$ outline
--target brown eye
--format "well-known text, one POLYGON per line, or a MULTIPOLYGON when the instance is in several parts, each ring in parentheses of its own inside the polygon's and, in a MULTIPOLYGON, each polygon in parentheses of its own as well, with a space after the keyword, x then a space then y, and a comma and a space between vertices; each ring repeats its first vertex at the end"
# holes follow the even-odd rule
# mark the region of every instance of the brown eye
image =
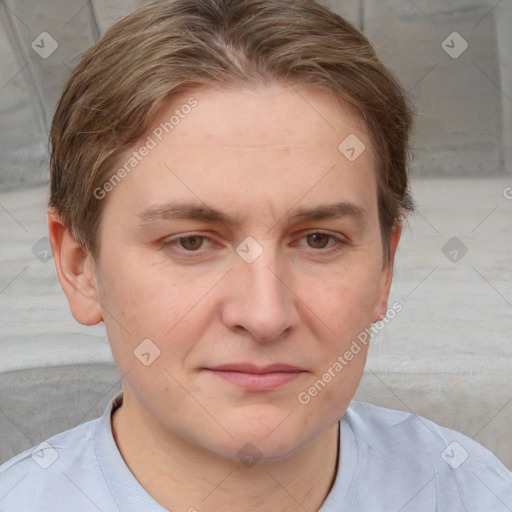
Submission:
POLYGON ((203 243, 204 239, 204 237, 196 236, 191 236, 187 237, 181 238, 179 240, 181 246, 185 249, 189 251, 195 251, 201 247, 203 243))
POLYGON ((313 248, 317 248, 321 249, 326 247, 330 237, 330 235, 322 233, 314 233, 307 236, 308 244, 309 246, 313 248))

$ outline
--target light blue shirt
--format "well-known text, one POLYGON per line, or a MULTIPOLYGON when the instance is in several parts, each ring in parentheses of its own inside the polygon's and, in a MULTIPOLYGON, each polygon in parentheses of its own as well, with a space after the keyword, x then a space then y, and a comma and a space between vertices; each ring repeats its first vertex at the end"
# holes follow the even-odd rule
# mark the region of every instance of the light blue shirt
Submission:
MULTIPOLYGON (((417 415, 392 410, 353 401, 341 421, 341 457, 334 485, 318 512, 427 512, 512 512, 512 473, 488 450, 462 434, 439 426, 417 415)), ((0 512, 166 512, 164 508, 155 501, 137 481, 126 465, 113 438, 110 419, 112 412, 122 401, 121 394, 110 402, 102 417, 52 437, 34 449, 27 450, 0 466, 0 512)), ((190 506, 200 512, 202 506, 198 503, 190 506)))

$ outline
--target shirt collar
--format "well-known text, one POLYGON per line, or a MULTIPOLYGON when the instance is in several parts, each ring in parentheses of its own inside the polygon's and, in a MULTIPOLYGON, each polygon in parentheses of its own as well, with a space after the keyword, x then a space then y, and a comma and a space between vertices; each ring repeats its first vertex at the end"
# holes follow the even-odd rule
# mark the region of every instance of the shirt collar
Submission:
MULTIPOLYGON (((112 416, 116 409, 122 405, 123 397, 121 392, 111 399, 100 420, 94 436, 94 444, 95 454, 107 485, 120 511, 124 512, 132 510, 147 512, 169 512, 152 498, 137 480, 126 464, 115 442, 112 429, 112 416)), ((335 481, 327 497, 318 512, 330 512, 338 509, 341 497, 347 492, 353 478, 352 472, 357 456, 356 439, 349 422, 345 421, 347 413, 340 422, 339 435, 339 450, 335 481)))

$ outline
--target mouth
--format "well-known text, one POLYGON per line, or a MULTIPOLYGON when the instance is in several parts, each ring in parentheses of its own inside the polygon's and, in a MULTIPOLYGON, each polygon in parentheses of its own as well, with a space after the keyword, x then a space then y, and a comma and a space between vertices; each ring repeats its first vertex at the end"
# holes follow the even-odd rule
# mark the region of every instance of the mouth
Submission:
POLYGON ((278 363, 259 367, 250 363, 236 363, 204 368, 203 370, 215 377, 219 378, 232 384, 249 390, 260 391, 270 390, 278 388, 294 381, 302 375, 306 373, 306 371, 298 367, 286 364, 278 363))

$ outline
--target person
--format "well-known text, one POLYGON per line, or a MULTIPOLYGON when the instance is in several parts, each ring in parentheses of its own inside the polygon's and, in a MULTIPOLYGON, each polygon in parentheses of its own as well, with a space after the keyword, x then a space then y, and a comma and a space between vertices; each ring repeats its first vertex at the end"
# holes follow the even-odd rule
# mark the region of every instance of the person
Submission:
POLYGON ((404 217, 414 209, 407 175, 412 109, 400 84, 378 59, 369 41, 346 20, 311 0, 162 0, 142 7, 110 28, 84 56, 69 78, 51 126, 51 183, 48 223, 57 274, 75 319, 86 326, 104 322, 115 362, 123 378, 122 392, 110 402, 102 417, 55 436, 6 462, 0 469, 0 511, 10 511, 269 511, 512 511, 512 474, 492 453, 469 438, 416 415, 352 401, 364 369, 369 340, 362 334, 397 310, 388 303, 395 254, 404 217))

